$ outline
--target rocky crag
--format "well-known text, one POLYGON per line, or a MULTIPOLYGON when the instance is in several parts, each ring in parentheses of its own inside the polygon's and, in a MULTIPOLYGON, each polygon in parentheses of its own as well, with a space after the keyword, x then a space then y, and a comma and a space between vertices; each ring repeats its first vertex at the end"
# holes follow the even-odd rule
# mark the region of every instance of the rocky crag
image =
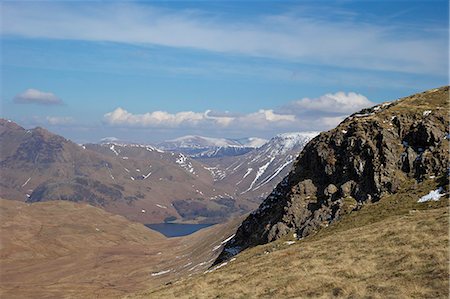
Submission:
POLYGON ((445 86, 363 110, 348 117, 334 129, 320 134, 309 143, 300 154, 295 162, 291 171, 263 202, 258 209, 248 216, 238 229, 235 236, 225 246, 216 263, 221 262, 247 248, 273 241, 291 234, 297 238, 303 238, 339 219, 342 215, 359 209, 363 204, 378 201, 385 193, 395 193, 403 186, 429 179, 437 179, 442 176, 447 177, 448 161, 449 116, 448 111, 449 87, 445 86))

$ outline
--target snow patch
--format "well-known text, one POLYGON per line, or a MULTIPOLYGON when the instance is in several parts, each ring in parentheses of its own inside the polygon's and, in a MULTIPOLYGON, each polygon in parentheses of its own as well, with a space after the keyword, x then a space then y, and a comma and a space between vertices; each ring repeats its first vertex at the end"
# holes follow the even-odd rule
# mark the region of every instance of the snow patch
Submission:
POLYGON ((152 173, 153 172, 150 172, 146 175, 142 175, 143 179, 147 179, 152 173))
POLYGON ((166 270, 154 273, 151 273, 151 276, 158 276, 166 274, 172 271, 171 270, 171 269, 167 270, 166 270))
POLYGON ((221 264, 220 264, 217 266, 211 269, 204 272, 205 273, 209 273, 214 271, 222 267, 227 265, 228 263, 229 262, 225 262, 221 264))
POLYGON ((31 178, 32 177, 28 178, 24 184, 22 184, 22 187, 26 186, 31 179, 31 178))
POLYGON ((185 169, 189 172, 193 174, 195 174, 194 168, 193 167, 190 161, 188 161, 187 157, 181 153, 179 153, 178 157, 175 162, 180 165, 180 167, 184 168, 185 169))
POLYGON ((266 184, 272 180, 274 178, 287 166, 293 162, 293 160, 289 160, 286 162, 277 169, 269 178, 265 180, 258 186, 253 190, 256 190, 262 186, 266 184))
POLYGON ((440 197, 444 196, 442 195, 445 195, 440 193, 444 190, 442 189, 444 188, 440 187, 438 189, 431 191, 426 195, 421 197, 418 201, 420 203, 426 202, 429 201, 439 201, 440 197))
POLYGON ((233 235, 232 235, 226 239, 221 242, 222 245, 226 243, 232 239, 235 235, 234 233, 233 235))
POLYGON ((110 150, 114 152, 117 157, 119 154, 115 149, 115 145, 113 144, 110 145, 110 150))
POLYGON ((250 191, 253 187, 256 182, 259 178, 266 170, 271 163, 272 163, 275 158, 276 157, 272 157, 269 162, 268 162, 264 165, 260 167, 259 168, 256 174, 255 178, 250 185, 250 187, 245 191, 243 193, 250 191))

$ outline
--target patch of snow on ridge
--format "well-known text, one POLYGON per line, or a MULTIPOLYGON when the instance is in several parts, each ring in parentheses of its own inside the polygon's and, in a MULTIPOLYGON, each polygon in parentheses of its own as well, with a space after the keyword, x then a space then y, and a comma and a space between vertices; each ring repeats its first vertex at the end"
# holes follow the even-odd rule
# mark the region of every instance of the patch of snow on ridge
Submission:
POLYGON ((245 147, 258 148, 262 146, 269 141, 266 139, 255 137, 247 137, 249 138, 234 139, 238 142, 243 146, 245 147))
POLYGON ((432 111, 431 110, 427 110, 423 112, 423 116, 426 117, 431 114, 432 111))
POLYGON ((171 272, 171 269, 167 270, 154 273, 151 273, 151 276, 158 276, 171 272))
POLYGON ((117 157, 119 154, 115 149, 115 145, 113 144, 110 145, 110 150, 114 152, 117 157))
POLYGON ((431 191, 426 195, 422 196, 418 201, 420 203, 421 203, 429 201, 439 201, 440 197, 443 197, 441 196, 445 195, 440 193, 444 190, 442 189, 444 188, 440 187, 438 189, 431 191))
POLYGON ((22 187, 26 186, 31 179, 31 178, 32 177, 28 178, 24 184, 22 184, 22 187))
POLYGON ((118 142, 119 140, 118 138, 114 137, 107 137, 103 138, 99 141, 102 143, 118 142))
POLYGON ((184 168, 185 169, 189 172, 193 174, 195 174, 194 168, 193 167, 191 163, 185 155, 181 153, 179 153, 178 157, 175 162, 180 165, 180 167, 184 168))
POLYGON ((226 172, 216 167, 203 167, 204 169, 209 170, 212 176, 214 181, 216 181, 224 179, 226 176, 226 172))
POLYGON ((272 163, 275 158, 276 157, 272 157, 269 162, 268 162, 264 165, 260 167, 259 168, 256 174, 256 176, 255 178, 250 185, 250 187, 245 191, 243 193, 250 191, 253 187, 256 182, 266 170, 271 163, 272 163))
POLYGON ((262 186, 268 183, 269 182, 275 177, 287 166, 293 162, 292 158, 278 168, 270 177, 265 180, 254 189, 256 190, 262 186))
POLYGON ((220 264, 217 266, 209 270, 207 270, 203 273, 206 273, 204 274, 212 272, 222 267, 227 265, 229 263, 227 262, 222 262, 224 263, 220 264))
POLYGON ((305 145, 312 139, 321 132, 291 132, 287 133, 278 134, 263 146, 262 148, 266 147, 271 150, 267 154, 271 156, 284 154, 292 149, 297 146, 301 145, 305 145))
POLYGON ((235 235, 234 233, 233 235, 232 235, 226 239, 221 242, 221 244, 224 244, 231 240, 235 235))
POLYGON ((146 175, 142 175, 143 179, 147 179, 152 173, 153 172, 150 172, 146 175))
POLYGON ((252 172, 253 168, 248 168, 246 173, 244 174, 243 179, 244 179, 252 172))

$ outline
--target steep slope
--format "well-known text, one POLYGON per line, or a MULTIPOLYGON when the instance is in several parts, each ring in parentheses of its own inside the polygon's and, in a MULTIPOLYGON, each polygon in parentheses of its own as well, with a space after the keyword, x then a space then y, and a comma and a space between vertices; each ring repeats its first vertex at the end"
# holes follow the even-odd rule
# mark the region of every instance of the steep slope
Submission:
POLYGON ((307 145, 298 157, 292 170, 257 209, 241 225, 234 238, 229 241, 216 264, 247 248, 273 241, 289 234, 294 234, 298 238, 302 238, 335 221, 348 212, 359 209, 362 204, 378 201, 383 195, 397 192, 402 185, 412 185, 425 179, 441 176, 447 171, 448 159, 448 116, 447 103, 449 96, 448 86, 407 97, 390 103, 382 104, 351 115, 334 129, 320 134, 307 145))
POLYGON ((323 229, 317 234, 298 240, 287 236, 276 241, 247 250, 238 255, 232 260, 219 265, 200 275, 175 281, 169 285, 128 296, 125 298, 449 298, 448 241, 449 216, 448 201, 443 198, 438 202, 417 203, 419 198, 437 187, 437 183, 431 179, 410 188, 403 189, 394 195, 383 196, 379 202, 365 205, 358 211, 343 216, 341 220, 323 229))
POLYGON ((199 160, 205 164, 209 165, 209 169, 213 175, 215 180, 215 186, 224 188, 229 187, 233 188, 229 192, 233 197, 241 199, 247 199, 251 201, 260 202, 290 170, 295 158, 303 148, 319 132, 298 132, 294 133, 289 133, 279 134, 260 147, 251 151, 247 154, 236 157, 225 157, 218 159, 204 158, 199 160))
POLYGON ((168 239, 141 224, 130 222, 124 217, 111 214, 91 205, 62 201, 52 201, 30 204, 0 199, 1 234, 0 259, 0 298, 116 298, 128 293, 160 285, 180 277, 203 272, 210 266, 219 252, 224 240, 234 233, 240 220, 210 227, 185 237, 168 239))
POLYGON ((162 222, 168 218, 180 221, 197 221, 216 222, 219 218, 223 220, 235 213, 243 213, 238 205, 231 210, 229 206, 215 200, 205 201, 202 207, 215 213, 205 212, 200 219, 185 216, 182 208, 177 209, 175 202, 199 198, 210 198, 225 196, 226 191, 213 186, 213 179, 209 171, 201 164, 182 154, 161 151, 151 146, 125 145, 111 143, 100 145, 78 145, 62 137, 41 128, 27 130, 10 121, 0 119, 0 143, 2 147, 0 157, 0 195, 4 198, 32 202, 57 199, 88 202, 112 212, 143 223, 162 222))
POLYGON ((166 219, 178 218, 178 221, 214 223, 224 221, 249 211, 249 203, 244 200, 237 200, 229 197, 229 186, 215 186, 213 178, 208 167, 184 154, 180 153, 163 151, 148 145, 112 143, 86 144, 86 148, 116 160, 123 166, 122 171, 133 184, 139 184, 144 181, 151 189, 145 195, 157 198, 156 207, 168 213, 166 219))
POLYGON ((253 137, 237 139, 221 138, 215 138, 193 135, 189 135, 166 141, 158 144, 158 148, 165 150, 179 152, 197 158, 216 158, 228 156, 239 156, 263 145, 267 140, 259 138, 253 137))

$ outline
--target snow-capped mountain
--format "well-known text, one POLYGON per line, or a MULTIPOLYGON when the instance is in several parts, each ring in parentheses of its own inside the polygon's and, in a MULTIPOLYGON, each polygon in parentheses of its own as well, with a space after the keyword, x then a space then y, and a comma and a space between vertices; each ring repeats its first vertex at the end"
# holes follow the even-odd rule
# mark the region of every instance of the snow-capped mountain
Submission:
POLYGON ((258 148, 268 142, 268 140, 266 139, 255 137, 246 137, 248 138, 230 139, 237 142, 242 146, 245 147, 254 148, 258 148))
POLYGON ((320 132, 296 132, 279 134, 260 147, 238 157, 225 157, 218 159, 201 159, 202 162, 210 165, 209 169, 213 174, 218 185, 235 185, 235 195, 256 198, 265 196, 269 191, 273 189, 276 185, 289 171, 293 162, 305 145, 320 132))
POLYGON ((221 138, 215 138, 193 135, 185 136, 163 142, 158 144, 158 147, 164 150, 181 152, 196 158, 215 158, 227 156, 236 156, 244 154, 255 148, 262 146, 267 140, 261 138, 253 137, 237 139, 221 138))

